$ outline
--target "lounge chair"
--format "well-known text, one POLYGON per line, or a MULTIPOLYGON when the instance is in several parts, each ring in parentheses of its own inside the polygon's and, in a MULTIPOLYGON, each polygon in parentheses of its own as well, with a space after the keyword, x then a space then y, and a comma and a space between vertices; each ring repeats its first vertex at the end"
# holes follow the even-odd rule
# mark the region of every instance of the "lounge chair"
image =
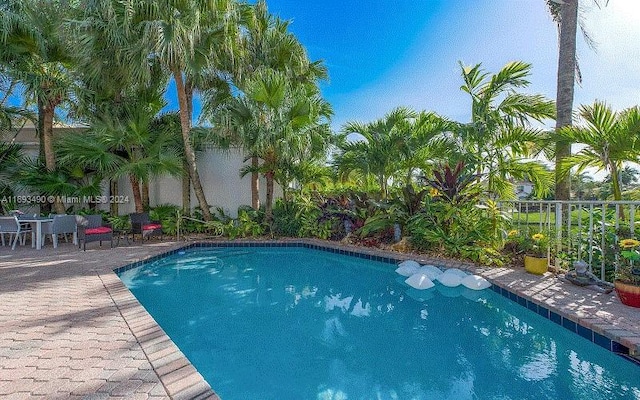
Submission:
POLYGON ((24 245, 26 240, 26 233, 31 232, 30 228, 20 223, 16 216, 5 216, 0 218, 0 234, 2 245, 3 247, 5 244, 5 234, 9 234, 9 243, 12 244, 12 250, 14 250, 18 240, 21 238, 21 244, 24 245))
POLYGON ((79 216, 77 218, 77 222, 78 244, 82 246, 86 252, 86 242, 100 241, 100 247, 103 241, 110 241, 110 247, 113 248, 113 231, 111 225, 103 222, 100 214, 93 215, 79 216))
POLYGON ((135 235, 137 234, 141 235, 143 242, 145 238, 149 238, 153 235, 160 235, 161 238, 163 234, 162 227, 160 221, 151 221, 148 213, 132 213, 129 215, 131 223, 131 231, 133 240, 135 243, 135 235))

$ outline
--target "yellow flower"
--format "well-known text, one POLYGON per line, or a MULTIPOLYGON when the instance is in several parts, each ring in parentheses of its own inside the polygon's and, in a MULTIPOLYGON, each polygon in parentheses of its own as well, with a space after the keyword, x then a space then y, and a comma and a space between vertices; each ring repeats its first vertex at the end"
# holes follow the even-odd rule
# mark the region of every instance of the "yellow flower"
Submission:
POLYGON ((429 191, 429 195, 432 197, 436 197, 440 195, 439 191, 435 188, 431 188, 429 191))
POLYGON ((634 248, 640 246, 640 241, 633 239, 624 239, 620 241, 620 247, 627 249, 632 248, 634 248))
POLYGON ((509 231, 507 236, 510 237, 517 236, 519 232, 517 231, 519 230, 513 230, 509 231))
POLYGON ((538 233, 533 235, 532 234, 532 239, 538 241, 544 239, 545 237, 542 233, 538 233))

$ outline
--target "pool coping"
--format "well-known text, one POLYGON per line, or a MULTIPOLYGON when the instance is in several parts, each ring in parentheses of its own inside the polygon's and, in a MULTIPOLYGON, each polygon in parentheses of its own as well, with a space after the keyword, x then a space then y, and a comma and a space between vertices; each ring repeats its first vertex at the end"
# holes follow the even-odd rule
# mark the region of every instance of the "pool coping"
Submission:
MULTIPOLYGON (((408 253, 398 253, 314 239, 282 239, 278 240, 237 240, 233 241, 219 240, 193 242, 113 269, 111 274, 105 277, 105 286, 146 356, 171 398, 178 399, 220 399, 211 387, 119 278, 117 274, 178 252, 193 248, 228 247, 297 247, 314 249, 392 264, 407 260, 414 260, 422 264, 432 264, 448 268, 458 268, 483 277, 492 282, 491 290, 503 296, 574 333, 640 366, 640 328, 636 332, 599 315, 586 315, 585 310, 575 305, 568 291, 562 290, 562 285, 568 284, 558 280, 555 275, 548 273, 543 276, 536 276, 508 268, 488 268, 454 260, 449 260, 408 253), (559 284, 563 296, 557 296, 559 284)), ((590 294, 594 297, 602 296, 601 303, 611 306, 627 307, 618 302, 614 294, 598 293, 594 295, 584 288, 571 286, 572 291, 590 294)))

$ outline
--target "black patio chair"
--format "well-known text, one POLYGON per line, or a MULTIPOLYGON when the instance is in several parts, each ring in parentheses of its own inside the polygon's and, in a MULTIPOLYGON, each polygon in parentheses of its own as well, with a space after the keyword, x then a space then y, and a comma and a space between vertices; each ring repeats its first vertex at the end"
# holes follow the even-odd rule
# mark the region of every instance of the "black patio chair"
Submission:
POLYGON ((135 243, 135 238, 136 234, 140 235, 143 241, 145 238, 150 239, 150 237, 154 235, 159 235, 161 238, 163 234, 162 227, 160 221, 151 221, 148 213, 131 213, 130 215, 132 239, 135 243))
POLYGON ((101 246, 103 241, 110 241, 110 247, 113 248, 113 231, 111 225, 107 223, 103 223, 101 214, 94 215, 78 216, 77 219, 77 226, 78 242, 79 246, 81 245, 86 252, 86 243, 95 241, 99 241, 101 246))

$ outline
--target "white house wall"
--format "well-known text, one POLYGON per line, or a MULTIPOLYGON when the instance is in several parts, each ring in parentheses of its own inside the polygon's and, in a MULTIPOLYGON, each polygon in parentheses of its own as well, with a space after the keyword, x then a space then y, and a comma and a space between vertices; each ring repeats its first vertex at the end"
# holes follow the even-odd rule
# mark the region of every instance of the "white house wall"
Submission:
MULTIPOLYGON (((197 154, 199 174, 207 200, 212 208, 222 207, 227 214, 233 217, 237 216, 237 208, 241 205, 251 205, 250 175, 241 178, 239 170, 246 164, 241 149, 235 149, 227 151, 217 149, 210 149, 197 154)), ((150 203, 152 207, 163 204, 169 204, 182 205, 182 186, 180 177, 162 176, 152 180, 150 187, 150 203)), ((33 126, 23 128, 16 138, 16 142, 22 144, 27 157, 37 158, 39 151, 39 143, 33 126)), ((123 201, 119 206, 119 213, 123 215, 136 211, 128 177, 121 177, 119 181, 119 195, 123 201)), ((260 192, 261 204, 265 203, 266 191, 265 179, 260 179, 260 192)), ((109 193, 108 183, 103 182, 103 198, 108 199, 109 193)), ((191 208, 198 206, 197 199, 192 189, 191 198, 191 208)), ((30 212, 37 212, 37 205, 21 205, 30 212)), ((276 184, 274 196, 279 198, 283 193, 276 184)), ((109 210, 109 202, 98 205, 100 209, 109 210)), ((54 127, 54 132, 59 132, 70 128, 54 127)), ((17 194, 29 194, 19 189, 17 194)), ((75 206, 82 207, 82 203, 75 206)), ((72 204, 64 204, 68 207, 72 204)), ((83 129, 74 128, 79 131, 83 129)))
MULTIPOLYGON (((211 149, 197 154, 199 176, 208 202, 213 209, 220 207, 229 215, 233 217, 237 216, 237 210, 240 205, 251 205, 251 198, 250 175, 240 178, 240 169, 246 164, 242 162, 244 157, 241 151, 237 149, 226 151, 215 149, 211 149)), ((150 206, 154 207, 163 204, 169 204, 182 205, 182 188, 181 177, 162 176, 152 180, 150 184, 150 206)), ((120 215, 131 213, 135 211, 135 207, 130 182, 126 176, 119 180, 119 195, 126 201, 118 206, 120 215)), ((264 204, 266 193, 264 179, 260 179, 260 186, 261 203, 264 204)), ((191 195, 191 205, 193 209, 199 205, 192 188, 191 195)), ((276 197, 281 195, 281 190, 276 187, 276 197)), ((108 196, 108 187, 105 187, 104 195, 108 196)), ((109 206, 105 204, 100 207, 107 210, 109 206)))

